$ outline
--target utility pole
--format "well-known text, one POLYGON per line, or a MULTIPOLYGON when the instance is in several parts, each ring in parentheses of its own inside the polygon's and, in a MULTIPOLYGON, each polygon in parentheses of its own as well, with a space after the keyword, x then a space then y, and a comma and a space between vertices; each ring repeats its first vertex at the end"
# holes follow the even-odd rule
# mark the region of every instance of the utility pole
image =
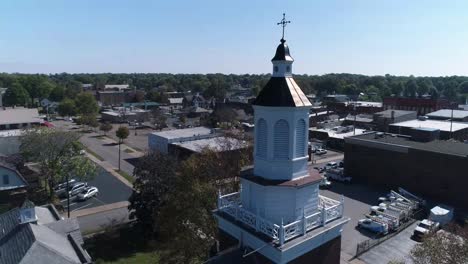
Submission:
POLYGON ((118 163, 118 170, 120 171, 121 167, 121 163, 120 165, 121 161, 120 162, 121 158, 121 140, 119 137, 119 148, 118 163))
POLYGON ((450 139, 454 138, 453 137, 453 133, 452 131, 453 125, 453 115, 454 109, 452 108, 454 108, 452 104, 451 108, 451 112, 450 127, 450 139))
POLYGON ((67 200, 67 213, 69 219, 70 217, 70 197, 69 180, 69 173, 66 173, 66 184, 67 200))
POLYGON ((356 106, 354 103, 353 107, 354 111, 354 116, 353 131, 353 135, 355 135, 356 129, 356 116, 357 118, 356 110, 356 106))

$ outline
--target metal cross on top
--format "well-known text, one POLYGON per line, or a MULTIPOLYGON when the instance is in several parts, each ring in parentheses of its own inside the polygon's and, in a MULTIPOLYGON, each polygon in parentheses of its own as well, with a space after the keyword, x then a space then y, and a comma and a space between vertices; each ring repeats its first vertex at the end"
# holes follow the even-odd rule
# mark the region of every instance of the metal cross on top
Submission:
POLYGON ((283 13, 283 18, 280 23, 279 21, 277 24, 278 25, 282 25, 282 40, 284 40, 284 32, 285 28, 288 23, 291 23, 291 21, 287 21, 285 18, 285 13, 283 13))

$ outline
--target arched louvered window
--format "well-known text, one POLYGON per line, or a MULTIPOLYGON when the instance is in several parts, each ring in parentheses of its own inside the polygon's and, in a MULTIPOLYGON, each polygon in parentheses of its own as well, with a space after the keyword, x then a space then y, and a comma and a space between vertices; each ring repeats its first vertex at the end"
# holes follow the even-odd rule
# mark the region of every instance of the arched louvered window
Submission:
POLYGON ((288 124, 286 120, 280 119, 282 120, 277 121, 274 127, 274 158, 279 159, 288 159, 289 155, 289 128, 288 124))
POLYGON ((268 146, 267 137, 267 124, 265 120, 263 119, 259 119, 257 123, 256 132, 256 155, 259 157, 266 158, 267 156, 267 144, 268 146))
POLYGON ((301 157, 305 156, 305 152, 306 134, 306 124, 304 120, 305 119, 301 119, 297 122, 295 134, 296 138, 296 143, 295 156, 297 157, 301 157))

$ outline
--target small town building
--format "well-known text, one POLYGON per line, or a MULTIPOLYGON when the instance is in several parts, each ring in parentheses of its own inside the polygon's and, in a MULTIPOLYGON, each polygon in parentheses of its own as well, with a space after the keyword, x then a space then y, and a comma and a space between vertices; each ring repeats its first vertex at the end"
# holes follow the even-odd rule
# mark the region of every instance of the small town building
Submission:
POLYGON ((127 90, 131 89, 129 84, 106 84, 104 88, 104 90, 111 90, 120 91, 127 90))
POLYGON ((241 173, 241 188, 240 192, 219 195, 217 209, 214 213, 219 225, 220 247, 226 254, 220 254, 208 263, 240 263, 248 261, 252 263, 319 263, 336 264, 340 263, 341 232, 344 224, 350 219, 343 217, 343 202, 320 196, 318 190, 322 179, 316 170, 309 170, 307 149, 308 145, 308 127, 311 104, 292 76, 293 60, 283 37, 272 60, 273 66, 272 76, 253 103, 255 127, 254 138, 254 168, 245 168, 241 173), (233 259, 236 251, 243 252, 237 259, 233 259))
POLYGON ((0 108, 0 130, 6 130, 19 129, 30 128, 34 126, 40 126, 44 121, 39 115, 37 108, 28 108, 14 107, 12 108, 0 108))
POLYGON ((466 187, 468 183, 468 144, 454 141, 431 140, 425 133, 416 133, 412 136, 407 136, 377 132, 373 132, 352 137, 345 138, 345 151, 344 155, 345 175, 353 178, 353 181, 364 183, 388 189, 401 187, 419 196, 436 201, 468 209, 468 199, 466 199, 466 187))
POLYGON ((418 115, 425 115, 428 113, 436 111, 442 109, 446 108, 450 108, 450 102, 446 99, 417 98, 393 97, 385 97, 383 100, 383 106, 384 110, 399 110, 416 111, 418 115))
POLYGON ((150 111, 132 107, 128 108, 124 107, 118 107, 120 108, 116 108, 109 111, 105 111, 101 113, 101 117, 102 121, 105 121, 113 123, 137 122, 144 122, 148 120, 149 120, 149 115, 150 111))
POLYGON ((444 121, 442 120, 435 120, 422 118, 391 124, 389 128, 388 132, 396 134, 401 134, 411 136, 414 129, 434 129, 440 131, 439 138, 444 140, 451 139, 455 139, 463 141, 468 139, 468 123, 444 121))
POLYGON ((19 153, 20 141, 21 136, 25 133, 25 131, 20 129, 15 129, 11 130, 0 130, 0 155, 4 155, 6 156, 15 154, 19 153))
POLYGON ((442 109, 437 111, 426 114, 426 115, 429 119, 440 120, 450 120, 460 122, 468 122, 468 110, 456 110, 446 109, 442 109))
POLYGON ((170 130, 150 133, 148 136, 148 146, 151 151, 156 151, 165 154, 169 154, 169 145, 173 143, 178 143, 202 139, 217 137, 215 130, 210 128, 204 127, 192 127, 194 128, 178 129, 170 130))
POLYGON ((380 131, 388 131, 388 126, 391 124, 405 121, 409 120, 413 120, 417 118, 417 112, 415 111, 397 110, 386 110, 384 111, 378 112, 373 115, 373 122, 375 126, 376 129, 380 131))
POLYGON ((92 263, 91 258, 83 247, 83 240, 77 218, 63 219, 53 205, 39 206, 34 206, 31 202, 26 201, 21 208, 16 208, 0 215, 0 227, 3 229, 0 233, 0 263, 5 264, 53 263, 80 264, 85 264, 92 263))

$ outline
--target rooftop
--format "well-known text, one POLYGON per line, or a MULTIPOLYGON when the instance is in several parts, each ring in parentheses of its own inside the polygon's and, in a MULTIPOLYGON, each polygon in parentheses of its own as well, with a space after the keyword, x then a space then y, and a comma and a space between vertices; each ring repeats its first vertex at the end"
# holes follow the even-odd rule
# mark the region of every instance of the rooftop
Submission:
POLYGON ((36 263, 92 263, 89 255, 82 249, 81 245, 83 242, 77 219, 70 219, 62 220, 52 205, 41 207, 34 207, 37 218, 37 223, 32 222, 20 224, 20 218, 21 208, 16 208, 0 215, 0 222, 3 232, 0 236, 0 255, 1 263, 10 264, 19 263, 23 264, 36 263))
POLYGON ((189 141, 174 143, 173 144, 188 150, 199 153, 206 148, 217 151, 227 151, 239 149, 243 148, 245 145, 243 141, 233 138, 221 136, 222 137, 216 137, 189 141))
POLYGON ((363 114, 359 114, 355 116, 350 114, 345 117, 345 120, 349 121, 364 122, 369 122, 367 123, 373 122, 373 116, 371 115, 363 114))
POLYGON ((355 128, 355 131, 351 129, 350 131, 344 132, 341 133, 335 130, 331 129, 321 129, 309 128, 310 131, 315 131, 327 133, 330 138, 343 139, 346 137, 349 137, 363 134, 368 130, 357 128, 355 128))
POLYGON ((391 124, 390 126, 406 127, 411 128, 429 128, 434 129, 432 128, 438 129, 445 132, 456 131, 468 128, 468 123, 455 122, 445 121, 426 119, 428 120, 422 120, 417 119, 413 120, 410 120, 402 122, 391 124))
POLYGON ((42 123, 43 119, 39 118, 38 108, 23 108, 15 107, 17 108, 12 108, 0 109, 0 125, 13 124, 36 123, 42 123))
POLYGON ((294 107, 311 106, 310 102, 301 89, 297 84, 292 77, 272 77, 265 86, 260 92, 256 99, 254 100, 253 105, 265 106, 282 107, 294 107))
POLYGON ((374 132, 348 138, 350 140, 359 140, 375 142, 396 146, 399 146, 426 151, 443 153, 453 155, 458 155, 466 157, 468 156, 468 144, 460 142, 454 141, 448 141, 436 140, 428 142, 422 142, 414 141, 408 136, 401 136, 390 134, 385 134, 381 137, 376 137, 376 133, 374 132))
POLYGON ((407 115, 410 114, 415 114, 416 112, 417 111, 413 111, 397 110, 387 110, 383 111, 375 113, 375 115, 377 115, 381 117, 387 118, 391 118, 392 116, 392 111, 395 118, 396 117, 407 115))
MULTIPOLYGON (((442 109, 440 110, 426 114, 426 116, 431 117, 441 118, 445 118, 449 119, 452 118, 452 110, 450 109, 442 109)), ((453 110, 453 118, 459 119, 463 119, 468 117, 468 111, 466 110, 453 110)))
POLYGON ((187 138, 192 137, 198 135, 208 135, 213 134, 213 130, 211 128, 203 127, 192 127, 194 128, 178 129, 156 132, 151 133, 152 135, 156 135, 167 139, 172 139, 187 138))

